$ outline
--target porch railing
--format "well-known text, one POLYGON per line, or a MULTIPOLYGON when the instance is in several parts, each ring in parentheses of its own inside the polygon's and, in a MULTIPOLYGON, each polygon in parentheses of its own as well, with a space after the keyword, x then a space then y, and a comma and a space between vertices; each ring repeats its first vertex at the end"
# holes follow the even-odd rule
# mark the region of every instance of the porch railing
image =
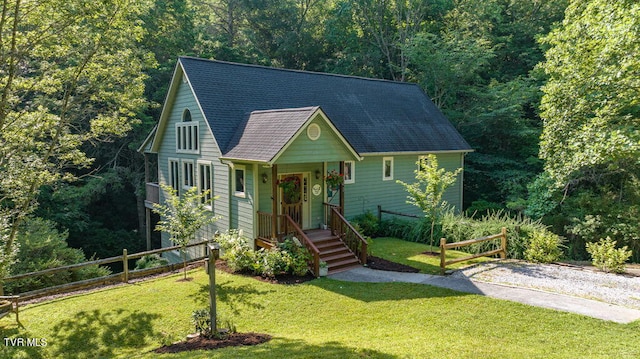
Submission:
POLYGON ((357 257, 363 265, 367 263, 367 249, 368 243, 359 232, 355 230, 351 224, 344 218, 338 207, 332 207, 330 210, 330 225, 332 234, 338 236, 357 257))
POLYGON ((337 205, 324 202, 323 201, 324 211, 324 221, 323 223, 330 227, 331 227, 331 213, 332 209, 336 208, 339 212, 339 213, 343 214, 343 211, 341 207, 337 205))

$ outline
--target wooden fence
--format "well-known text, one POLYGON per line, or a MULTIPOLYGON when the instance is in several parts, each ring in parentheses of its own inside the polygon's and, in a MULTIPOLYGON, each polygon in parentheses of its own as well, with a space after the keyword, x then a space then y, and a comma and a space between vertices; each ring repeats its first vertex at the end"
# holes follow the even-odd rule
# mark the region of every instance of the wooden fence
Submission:
MULTIPOLYGON (((4 279, 4 283, 31 277, 52 274, 64 271, 75 270, 89 266, 121 262, 123 266, 123 271, 115 274, 44 288, 18 294, 20 300, 26 300, 42 296, 62 293, 83 288, 119 282, 127 283, 131 279, 141 277, 152 274, 165 272, 181 268, 183 264, 182 262, 146 269, 134 270, 129 269, 129 261, 140 258, 147 255, 156 254, 176 250, 180 250, 181 246, 173 246, 164 248, 131 254, 128 254, 126 249, 123 249, 123 255, 54 268, 11 276, 4 279)), ((206 247, 208 240, 187 245, 187 248, 201 246, 205 246, 205 255, 199 257, 188 259, 188 263, 199 261, 208 258, 206 254, 206 247)), ((2 285, 0 282, 0 295, 2 295, 2 285)))
POLYGON ((378 218, 378 222, 381 223, 382 221, 382 213, 385 213, 394 215, 407 217, 414 218, 423 218, 419 216, 412 214, 408 214, 394 211, 386 210, 382 209, 381 205, 378 205, 377 208, 378 213, 377 214, 378 218))
POLYGON ((440 244, 440 262, 441 274, 446 273, 446 266, 448 265, 473 259, 480 257, 499 254, 502 259, 506 258, 507 235, 505 227, 502 227, 501 233, 464 241, 449 243, 448 244, 446 239, 442 237, 440 244), (456 248, 468 246, 487 241, 496 239, 501 238, 500 248, 498 249, 476 254, 466 257, 453 259, 446 262, 446 250, 456 248))

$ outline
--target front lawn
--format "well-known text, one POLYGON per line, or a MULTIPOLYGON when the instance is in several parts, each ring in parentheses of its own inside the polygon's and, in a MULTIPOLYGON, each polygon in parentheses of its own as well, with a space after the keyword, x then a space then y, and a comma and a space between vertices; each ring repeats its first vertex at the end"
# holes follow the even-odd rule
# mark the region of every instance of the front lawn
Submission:
MULTIPOLYGON (((407 241, 395 238, 387 237, 380 237, 372 240, 370 253, 374 256, 395 262, 411 266, 420 270, 421 273, 436 274, 440 274, 440 266, 439 247, 432 247, 426 244, 407 241), (425 252, 435 252, 436 254, 426 255, 425 252)), ((490 259, 481 257, 473 260, 462 262, 447 266, 447 269, 454 269, 463 267, 489 260, 490 259)), ((471 254, 453 250, 447 250, 447 260, 469 256, 471 254)))
POLYGON ((640 357, 639 322, 623 325, 555 311, 422 285, 402 283, 352 283, 320 278, 300 285, 276 285, 218 271, 219 296, 218 307, 223 316, 232 321, 240 332, 258 332, 273 335, 272 341, 257 346, 228 348, 207 352, 159 355, 149 352, 160 346, 181 340, 194 330, 190 322, 191 311, 207 306, 208 278, 201 268, 188 273, 194 280, 179 283, 180 274, 28 306, 21 310, 22 329, 7 316, 0 321, 0 330, 4 338, 45 338, 46 347, 9 347, 7 339, 0 343, 0 356, 8 358, 110 358, 114 357, 173 358, 635 358, 640 357))

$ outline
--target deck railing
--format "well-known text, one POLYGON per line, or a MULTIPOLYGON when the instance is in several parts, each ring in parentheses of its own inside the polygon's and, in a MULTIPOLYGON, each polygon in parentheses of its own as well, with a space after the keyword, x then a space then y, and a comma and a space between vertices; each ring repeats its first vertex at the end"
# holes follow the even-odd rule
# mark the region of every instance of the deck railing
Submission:
POLYGON ((344 218, 338 207, 331 207, 330 224, 332 234, 338 236, 357 257, 363 265, 367 263, 367 249, 368 243, 359 232, 355 230, 351 224, 344 218))

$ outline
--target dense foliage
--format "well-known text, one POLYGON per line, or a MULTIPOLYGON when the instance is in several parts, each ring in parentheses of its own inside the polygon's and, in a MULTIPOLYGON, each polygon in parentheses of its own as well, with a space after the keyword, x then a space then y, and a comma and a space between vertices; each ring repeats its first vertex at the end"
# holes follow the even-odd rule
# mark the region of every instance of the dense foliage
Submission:
MULTIPOLYGON (((52 222, 36 218, 32 218, 22 223, 16 242, 19 248, 16 264, 12 266, 10 275, 14 275, 64 266, 79 263, 86 261, 85 255, 82 250, 68 247, 66 240, 68 234, 58 232, 54 227, 52 222)), ((71 270, 17 280, 5 284, 5 293, 19 293, 92 278, 104 276, 111 274, 110 270, 104 267, 93 265, 75 270, 71 270)))
MULTIPOLYGON (((302 0, 255 1, 243 0, 108 0, 99 2, 47 0, 35 2, 6 1, 0 23, 0 219, 0 279, 11 263, 20 222, 31 214, 53 221, 61 232, 69 233, 68 244, 101 257, 116 255, 124 248, 138 250, 144 247, 144 162, 137 150, 159 116, 178 55, 191 55, 222 60, 414 82, 420 85, 450 119, 475 150, 465 157, 464 204, 468 214, 479 216, 500 210, 508 217, 525 213, 552 226, 554 231, 566 238, 566 253, 573 258, 588 258, 584 244, 608 236, 633 250, 635 262, 640 260, 640 215, 638 100, 639 5, 635 1, 573 0, 524 1, 506 0, 302 0)), ((412 228, 414 239, 421 233, 412 228)))
POLYGON ((248 239, 242 235, 242 232, 231 230, 216 237, 216 240, 220 245, 222 249, 222 258, 227 261, 227 266, 234 272, 250 273, 266 277, 273 278, 278 275, 286 274, 290 274, 298 276, 304 276, 309 270, 309 263, 311 256, 309 252, 305 247, 301 245, 298 239, 294 237, 287 238, 270 249, 261 249, 255 252, 248 239))

